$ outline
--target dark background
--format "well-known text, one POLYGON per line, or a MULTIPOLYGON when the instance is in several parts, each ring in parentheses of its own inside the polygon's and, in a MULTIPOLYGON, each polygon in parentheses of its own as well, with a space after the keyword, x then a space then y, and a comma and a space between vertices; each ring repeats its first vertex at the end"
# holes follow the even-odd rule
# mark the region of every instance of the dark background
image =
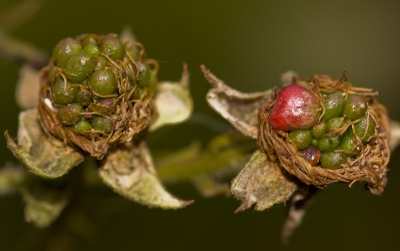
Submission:
MULTIPOLYGON (((191 73, 191 90, 195 103, 194 119, 182 125, 162 129, 151 136, 149 140, 151 149, 176 149, 186 146, 195 138, 205 142, 229 126, 219 126, 220 122, 228 125, 207 106, 204 97, 210 86, 200 73, 199 65, 204 64, 229 85, 245 92, 264 90, 280 85, 280 75, 287 70, 295 70, 301 77, 324 73, 339 78, 342 71, 347 69, 349 82, 356 85, 375 88, 380 91, 380 100, 390 111, 392 119, 400 120, 399 104, 400 28, 400 1, 255 1, 201 0, 182 1, 176 0, 114 1, 42 1, 42 6, 34 17, 10 33, 15 37, 29 42, 50 53, 57 42, 65 37, 88 33, 119 33, 124 25, 130 25, 138 39, 145 45, 149 56, 160 61, 159 79, 164 80, 179 80, 183 62, 187 62, 191 73), (206 123, 201 118, 208 115, 206 123)), ((344 184, 331 185, 321 192, 309 209, 303 223, 286 247, 280 243, 280 232, 285 216, 285 205, 278 205, 264 212, 250 210, 237 214, 232 213, 240 203, 231 198, 218 197, 204 200, 189 184, 179 184, 167 187, 176 195, 185 199, 197 199, 194 204, 185 209, 174 211, 149 209, 122 198, 106 189, 93 195, 88 207, 82 207, 81 214, 68 224, 76 226, 70 229, 92 229, 84 232, 66 231, 64 242, 55 242, 52 250, 62 250, 65 243, 76 250, 280 250, 400 250, 400 191, 399 150, 395 150, 389 165, 389 182, 382 196, 371 195, 360 183, 350 189, 344 184)), ((0 198, 0 250, 14 250, 35 249, 40 241, 46 242, 49 231, 38 229, 23 220, 23 201, 18 194, 0 198)), ((7 130, 15 137, 17 130, 18 108, 14 100, 14 92, 19 66, 0 59, 0 132, 7 130)), ((14 159, 3 140, 0 150, 0 165, 14 159)), ((2 0, 0 4, 0 12, 10 8, 22 1, 2 0)))

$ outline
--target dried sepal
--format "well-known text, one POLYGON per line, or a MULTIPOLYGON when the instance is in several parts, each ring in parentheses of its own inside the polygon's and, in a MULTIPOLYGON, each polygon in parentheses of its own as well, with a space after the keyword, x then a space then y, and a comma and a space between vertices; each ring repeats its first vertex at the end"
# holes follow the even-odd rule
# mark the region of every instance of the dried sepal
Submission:
POLYGON ((15 94, 17 103, 21 109, 29 109, 37 107, 39 99, 40 81, 39 82, 40 76, 40 71, 35 70, 33 67, 28 64, 24 64, 21 68, 19 72, 19 77, 16 88, 16 92, 15 94))
POLYGON ((389 143, 389 147, 391 151, 395 151, 393 150, 399 145, 400 141, 400 122, 395 121, 391 120, 393 121, 390 121, 390 135, 391 137, 389 143))
POLYGON ((157 93, 154 100, 158 114, 158 117, 155 122, 151 125, 150 130, 154 131, 164 125, 181 123, 188 119, 191 116, 193 108, 193 102, 190 94, 189 85, 189 73, 186 64, 183 64, 183 70, 181 80, 178 82, 162 82, 158 83, 157 88, 157 93))
POLYGON ((12 193, 18 190, 21 184, 26 180, 26 176, 27 172, 22 168, 16 165, 8 163, 4 166, 6 167, 0 169, 0 195, 5 194, 12 193))
POLYGON ((39 186, 36 186, 31 189, 26 188, 22 189, 22 195, 24 199, 26 204, 25 209, 25 217, 26 221, 30 222, 39 227, 46 227, 50 225, 61 213, 68 203, 68 196, 66 191, 49 190, 39 186))
POLYGON ((301 185, 292 195, 288 202, 288 207, 287 216, 281 232, 281 239, 284 244, 288 244, 291 236, 296 229, 301 223, 308 207, 310 205, 319 189, 313 186, 301 185))
POLYGON ((192 203, 194 201, 184 201, 176 198, 166 191, 160 181, 154 168, 151 156, 145 143, 143 141, 136 146, 132 141, 122 146, 115 148, 107 154, 106 158, 102 162, 100 170, 100 175, 104 182, 112 188, 116 192, 138 203, 151 207, 157 207, 165 209, 176 209, 184 207, 192 203))
POLYGON ((257 150, 253 155, 250 160, 236 178, 232 181, 231 192, 236 198, 242 201, 241 206, 234 212, 239 212, 249 208, 254 205, 254 209, 258 211, 262 211, 269 208, 275 204, 286 202, 297 188, 296 182, 289 177, 279 166, 277 163, 269 161, 267 155, 257 150))
POLYGON ((56 140, 49 138, 42 129, 37 118, 38 117, 38 113, 37 109, 32 109, 20 113, 19 119, 18 144, 16 144, 6 130, 5 134, 7 146, 18 159, 28 168, 34 173, 45 178, 57 178, 67 173, 72 168, 82 162, 84 158, 82 154, 74 149, 56 140))
POLYGON ((257 138, 258 132, 257 112, 259 107, 271 96, 272 90, 268 90, 263 92, 249 93, 242 93, 224 84, 224 82, 211 73, 203 64, 201 68, 204 75, 213 87, 208 93, 206 98, 210 106, 218 113, 227 120, 239 131, 245 135, 253 138, 257 138))

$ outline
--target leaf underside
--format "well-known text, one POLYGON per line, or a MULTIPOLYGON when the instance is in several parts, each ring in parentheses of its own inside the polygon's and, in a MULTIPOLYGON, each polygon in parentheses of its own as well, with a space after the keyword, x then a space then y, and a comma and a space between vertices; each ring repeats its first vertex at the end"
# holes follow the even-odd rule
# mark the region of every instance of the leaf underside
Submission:
POLYGON ((297 188, 297 184, 285 175, 277 163, 269 161, 265 154, 257 150, 252 156, 250 160, 245 167, 233 181, 232 183, 231 190, 232 194, 237 198, 242 201, 242 205, 235 212, 239 212, 249 208, 254 205, 254 209, 258 211, 262 211, 269 208, 274 205, 280 203, 285 203, 297 188))
POLYGON ((115 149, 106 156, 102 163, 100 171, 100 175, 104 182, 111 187, 118 193, 138 203, 151 207, 157 207, 165 209, 176 209, 184 207, 192 203, 194 201, 183 201, 176 198, 166 191, 156 174, 148 149, 144 142, 143 142, 138 145, 134 145, 133 143, 127 143, 123 146, 115 149))
POLYGON ((80 163, 84 160, 84 156, 79 152, 72 148, 54 139, 50 139, 41 128, 38 119, 38 113, 37 109, 32 109, 20 113, 19 119, 18 144, 16 144, 6 130, 5 135, 8 147, 12 152, 29 170, 38 175, 45 178, 57 178, 67 173, 72 168, 80 163))

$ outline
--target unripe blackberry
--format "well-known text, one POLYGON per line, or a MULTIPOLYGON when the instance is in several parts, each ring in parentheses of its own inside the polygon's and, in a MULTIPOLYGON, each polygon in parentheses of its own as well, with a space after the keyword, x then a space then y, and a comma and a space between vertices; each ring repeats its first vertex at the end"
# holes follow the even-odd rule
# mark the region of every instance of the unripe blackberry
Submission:
POLYGON ((40 120, 43 128, 48 134, 72 145, 79 147, 99 159, 103 158, 110 145, 131 140, 133 136, 146 129, 150 122, 155 119, 154 105, 152 99, 155 93, 157 80, 156 76, 158 67, 156 61, 147 59, 142 44, 133 42, 123 44, 117 36, 112 34, 104 35, 86 34, 73 38, 67 38, 60 41, 56 46, 53 52, 53 59, 44 72, 42 79, 42 85, 39 109, 40 120))

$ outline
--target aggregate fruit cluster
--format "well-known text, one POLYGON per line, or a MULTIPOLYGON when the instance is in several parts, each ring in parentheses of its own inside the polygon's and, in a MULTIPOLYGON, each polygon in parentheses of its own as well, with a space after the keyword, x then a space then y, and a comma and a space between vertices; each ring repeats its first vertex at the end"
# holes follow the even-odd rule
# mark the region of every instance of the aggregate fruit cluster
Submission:
POLYGON ((322 92, 320 98, 307 88, 295 84, 291 84, 281 89, 277 95, 274 106, 271 110, 269 118, 269 122, 273 129, 288 132, 288 136, 296 146, 302 156, 314 166, 320 164, 323 168, 336 169, 341 168, 342 164, 346 163, 347 157, 356 157, 375 133, 376 124, 375 119, 368 111, 368 104, 367 100, 363 95, 355 94, 349 94, 339 90, 328 92, 322 92))
POLYGON ((45 69, 42 77, 41 100, 39 107, 41 122, 44 129, 49 134, 81 148, 99 159, 103 157, 110 144, 127 141, 146 128, 155 114, 151 101, 156 89, 158 64, 153 60, 147 59, 143 46, 136 42, 124 43, 114 34, 101 35, 85 34, 74 38, 65 38, 56 45, 53 51, 53 59, 45 69))

